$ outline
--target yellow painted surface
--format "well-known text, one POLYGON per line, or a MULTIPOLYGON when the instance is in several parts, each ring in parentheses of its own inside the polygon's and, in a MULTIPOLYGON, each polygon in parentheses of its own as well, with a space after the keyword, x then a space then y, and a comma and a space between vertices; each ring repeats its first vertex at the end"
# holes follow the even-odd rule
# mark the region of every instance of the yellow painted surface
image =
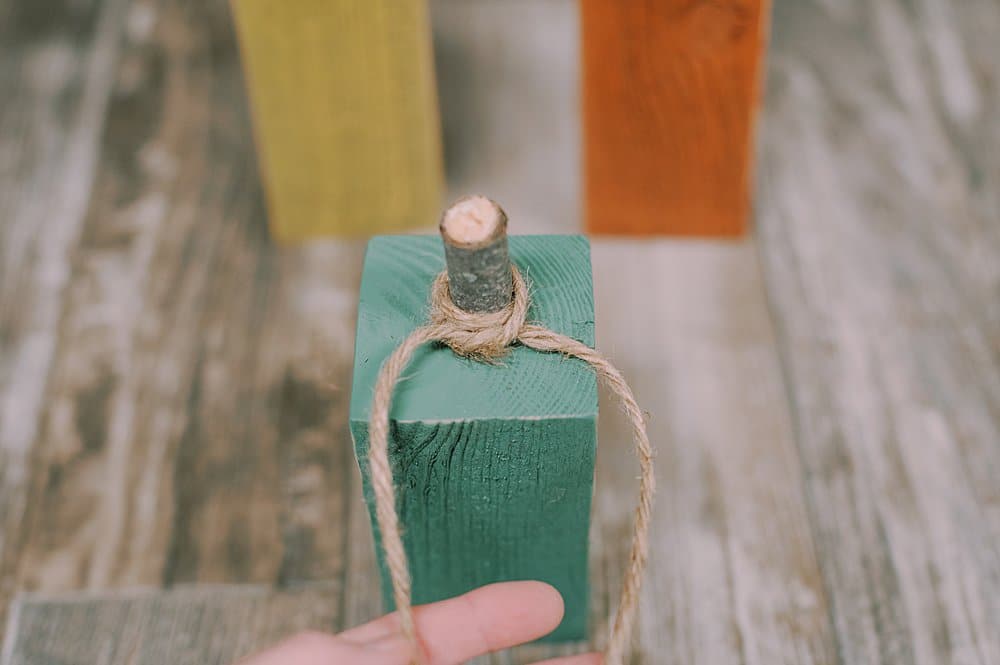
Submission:
POLYGON ((268 198, 271 230, 275 239, 287 243, 327 235, 363 236, 434 224, 441 205, 443 166, 429 21, 425 0, 232 0, 249 95, 253 109, 257 149, 268 198))

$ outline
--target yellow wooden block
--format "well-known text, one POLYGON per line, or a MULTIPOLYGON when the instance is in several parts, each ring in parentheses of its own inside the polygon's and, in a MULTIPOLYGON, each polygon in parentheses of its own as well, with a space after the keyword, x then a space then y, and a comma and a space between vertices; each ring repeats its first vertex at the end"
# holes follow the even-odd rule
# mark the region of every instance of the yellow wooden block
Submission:
POLYGON ((443 182, 442 154, 429 19, 425 0, 232 0, 254 120, 258 156, 267 194, 272 234, 278 241, 290 242, 325 235, 368 235, 433 224, 440 210, 443 182))

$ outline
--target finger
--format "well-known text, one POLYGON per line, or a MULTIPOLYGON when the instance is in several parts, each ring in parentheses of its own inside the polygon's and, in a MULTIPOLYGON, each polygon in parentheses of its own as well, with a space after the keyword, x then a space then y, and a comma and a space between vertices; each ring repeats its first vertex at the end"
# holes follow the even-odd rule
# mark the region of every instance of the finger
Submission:
POLYGON ((556 628, 563 617, 563 602, 559 593, 551 586, 542 582, 525 581, 490 585, 473 591, 457 598, 424 607, 415 617, 429 661, 434 665, 450 665, 463 662, 477 656, 513 646, 542 637, 556 628))
POLYGON ((574 656, 556 658, 536 663, 534 665, 601 665, 603 661, 599 653, 588 653, 574 656))
MULTIPOLYGON (((458 597, 415 608, 415 621, 427 659, 433 665, 453 665, 480 655, 536 639, 552 631, 559 623, 563 614, 562 596, 552 587, 546 583, 526 581, 501 583, 485 586, 458 597)), ((339 637, 356 643, 383 639, 388 642, 402 637, 387 638, 386 635, 398 635, 398 616, 394 613, 346 632, 339 637)))
POLYGON ((362 644, 398 635, 400 631, 396 612, 382 616, 369 622, 344 631, 338 634, 338 638, 353 643, 362 644))
MULTIPOLYGON (((338 634, 338 638, 357 643, 363 643, 399 634, 398 616, 395 612, 338 634)), ((495 593, 494 589, 498 587, 515 590, 510 593, 519 593, 521 589, 538 586, 553 590, 549 585, 538 582, 509 582, 485 586, 472 592, 482 591, 491 595, 495 593)), ((414 607, 415 617, 423 616, 428 610, 441 604, 457 601, 461 596, 437 603, 414 607)), ((423 638, 423 627, 418 618, 418 628, 421 632, 423 638)), ((562 612, 560 595, 559 600, 560 621, 562 612)), ((495 602, 488 598, 487 602, 495 602)))

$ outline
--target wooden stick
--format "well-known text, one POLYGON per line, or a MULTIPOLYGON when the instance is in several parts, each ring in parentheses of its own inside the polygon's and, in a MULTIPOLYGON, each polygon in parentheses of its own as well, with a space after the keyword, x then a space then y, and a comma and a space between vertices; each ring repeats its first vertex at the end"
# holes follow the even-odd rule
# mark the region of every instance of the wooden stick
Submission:
POLYGON ((507 217, 499 205, 484 196, 475 195, 461 198, 445 211, 440 221, 440 230, 444 244, 451 298, 458 307, 470 312, 489 312, 498 311, 510 303, 512 295, 512 279, 506 231, 507 217))

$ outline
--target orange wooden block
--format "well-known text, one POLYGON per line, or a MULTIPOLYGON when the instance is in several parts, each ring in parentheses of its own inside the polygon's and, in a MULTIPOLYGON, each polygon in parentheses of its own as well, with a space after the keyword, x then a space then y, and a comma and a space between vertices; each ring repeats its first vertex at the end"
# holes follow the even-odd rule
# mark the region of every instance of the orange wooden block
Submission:
POLYGON ((593 233, 733 236, 745 232, 749 214, 754 125, 767 32, 768 0, 637 0, 626 2, 581 0, 583 43, 583 83, 585 208, 588 229, 593 233))

